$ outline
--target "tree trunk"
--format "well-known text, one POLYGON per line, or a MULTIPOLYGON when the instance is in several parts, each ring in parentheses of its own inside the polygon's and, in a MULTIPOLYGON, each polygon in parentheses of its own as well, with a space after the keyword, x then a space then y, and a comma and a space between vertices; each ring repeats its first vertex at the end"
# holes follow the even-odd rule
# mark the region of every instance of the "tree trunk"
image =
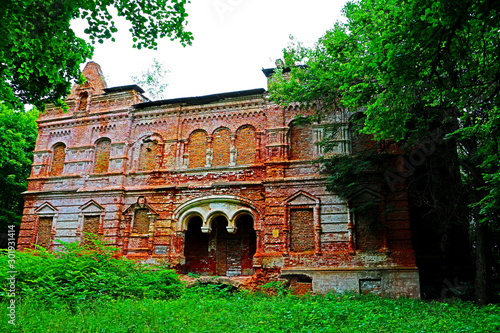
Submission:
POLYGON ((476 222, 476 266, 475 289, 475 298, 479 305, 483 305, 488 304, 490 297, 488 293, 489 289, 489 282, 491 266, 489 249, 489 228, 487 222, 479 223, 481 222, 476 222))

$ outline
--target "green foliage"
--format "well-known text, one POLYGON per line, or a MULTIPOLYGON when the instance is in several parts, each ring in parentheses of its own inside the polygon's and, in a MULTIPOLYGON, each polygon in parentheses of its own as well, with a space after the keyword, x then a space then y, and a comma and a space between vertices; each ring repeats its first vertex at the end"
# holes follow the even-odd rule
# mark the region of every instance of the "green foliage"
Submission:
POLYGON ((275 280, 277 281, 271 281, 267 283, 262 286, 260 286, 260 288, 264 293, 273 295, 282 296, 289 295, 290 293, 287 283, 283 281, 275 280))
MULTIPOLYGON (((429 302, 407 299, 392 300, 373 296, 330 294, 326 296, 287 297, 271 297, 260 294, 239 293, 221 296, 189 289, 181 297, 170 300, 101 300, 78 303, 73 310, 64 307, 55 311, 51 305, 27 300, 16 307, 16 326, 8 326, 6 319, 0 322, 0 330, 7 332, 79 332, 83 331, 96 332, 295 332, 494 332, 500 330, 500 309, 495 305, 480 307, 464 302, 449 303, 429 302)), ((7 307, 5 303, 0 303, 2 317, 6 314, 7 307)))
POLYGON ((169 71, 163 67, 165 66, 155 58, 152 65, 138 76, 132 76, 131 79, 138 85, 145 90, 147 94, 151 99, 155 100, 164 99, 165 97, 165 91, 168 85, 165 81, 169 71))
POLYGON ((12 110, 0 102, 0 233, 5 233, 9 224, 20 225, 24 202, 21 193, 27 190, 27 178, 30 174, 34 146, 36 141, 37 131, 37 125, 36 121, 38 114, 36 109, 26 112, 12 110))
MULTIPOLYGON (((116 258, 116 248, 107 246, 99 237, 88 234, 91 240, 91 245, 82 245, 75 243, 62 243, 62 249, 54 254, 39 247, 35 250, 24 252, 16 252, 15 264, 16 278, 16 293, 22 301, 29 299, 59 307, 68 305, 73 306, 79 302, 100 299, 137 298, 160 299, 166 299, 179 296, 181 291, 181 283, 174 271, 166 269, 155 269, 137 264, 133 261, 121 258, 116 258)), ((0 256, 0 279, 1 283, 0 296, 3 300, 8 299, 7 288, 7 256, 0 256)))
MULTIPOLYGON (((338 23, 321 38, 314 47, 308 48, 296 43, 284 50, 286 65, 292 66, 290 74, 278 69, 271 87, 271 98, 280 103, 322 101, 322 112, 329 112, 340 107, 354 112, 362 111, 365 117, 361 124, 363 133, 370 134, 377 139, 394 140, 414 149, 427 140, 438 130, 444 134, 445 142, 437 150, 442 156, 428 156, 417 181, 415 197, 421 196, 431 212, 428 216, 451 217, 447 207, 453 207, 453 193, 460 193, 459 206, 469 207, 468 211, 463 209, 454 210, 462 215, 457 218, 471 225, 480 222, 487 231, 476 236, 487 235, 490 239, 477 241, 476 251, 481 268, 477 272, 485 284, 493 263, 487 261, 493 250, 498 255, 500 220, 500 148, 498 143, 500 130, 500 33, 500 11, 494 2, 486 0, 361 0, 347 3, 343 10, 347 21, 338 23), (437 170, 450 175, 446 189, 433 173, 437 170), (443 167, 438 170, 435 162, 443 167), (462 173, 462 180, 455 175, 462 173)), ((334 168, 332 160, 330 171, 342 175, 342 167, 334 168)), ((481 288, 483 302, 488 291, 484 284, 481 288)), ((352 186, 360 185, 356 178, 350 178, 352 186)), ((333 180, 341 178, 334 175, 333 180)))
POLYGON ((0 17, 5 18, 0 23, 0 31, 2 35, 0 42, 0 101, 5 102, 8 106, 21 109, 24 104, 34 104, 42 111, 46 102, 55 102, 61 105, 61 99, 68 95, 72 81, 80 79, 80 65, 93 56, 93 47, 82 39, 76 36, 70 26, 70 20, 83 17, 88 23, 88 27, 85 31, 93 42, 103 43, 106 38, 114 41, 113 35, 117 30, 109 10, 113 5, 119 15, 127 19, 132 25, 131 31, 135 47, 155 49, 157 45, 156 39, 166 37, 172 40, 178 39, 184 46, 192 43, 192 34, 184 30, 187 16, 185 9, 186 0, 153 0, 137 1, 115 0, 86 0, 82 1, 70 0, 6 0, 0 7, 0 17))

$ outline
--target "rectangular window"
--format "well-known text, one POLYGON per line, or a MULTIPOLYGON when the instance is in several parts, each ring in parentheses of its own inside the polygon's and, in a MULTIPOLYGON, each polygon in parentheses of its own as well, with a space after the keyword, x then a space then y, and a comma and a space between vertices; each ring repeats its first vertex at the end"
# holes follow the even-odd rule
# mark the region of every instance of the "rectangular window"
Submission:
POLYGON ((314 227, 314 215, 312 209, 294 209, 290 211, 290 227, 291 231, 290 242, 290 250, 296 252, 302 252, 312 250, 314 250, 315 245, 314 238, 315 240, 314 227))
MULTIPOLYGON (((96 236, 99 232, 100 216, 86 216, 85 215, 84 220, 83 232, 87 233, 96 234, 96 236)), ((87 235, 83 234, 83 244, 85 244, 90 245, 91 243, 87 235)))

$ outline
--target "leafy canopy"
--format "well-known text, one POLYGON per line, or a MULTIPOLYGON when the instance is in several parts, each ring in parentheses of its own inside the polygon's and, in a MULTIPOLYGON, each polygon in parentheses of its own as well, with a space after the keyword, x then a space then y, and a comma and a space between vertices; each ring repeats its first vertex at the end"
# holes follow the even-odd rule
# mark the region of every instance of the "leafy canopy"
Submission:
POLYGON ((271 86, 271 97, 280 103, 322 101, 325 106, 348 108, 351 112, 362 110, 365 116, 361 122, 363 132, 372 134, 381 139, 392 139, 413 144, 427 140, 439 129, 446 134, 447 141, 455 141, 460 153, 462 170, 473 191, 470 203, 480 211, 482 220, 499 220, 497 208, 500 204, 500 153, 498 142, 500 127, 500 114, 498 108, 500 101, 500 8, 489 0, 465 0, 461 1, 443 0, 361 0, 347 3, 343 10, 347 20, 336 24, 310 49, 298 43, 291 44, 284 52, 286 66, 306 64, 293 67, 289 75, 278 72, 271 86))
POLYGON ((32 160, 37 134, 37 125, 36 121, 38 114, 36 109, 27 112, 15 111, 0 103, 0 233, 5 233, 8 224, 20 224, 24 202, 21 193, 27 190, 27 179, 30 174, 32 160))
POLYGON ((190 32, 185 31, 187 14, 185 10, 186 0, 147 0, 141 1, 109 0, 6 0, 0 6, 0 33, 2 37, 0 41, 0 101, 13 108, 22 108, 24 104, 32 104, 43 110, 45 102, 58 102, 69 93, 72 81, 80 79, 80 71, 79 66, 93 55, 93 46, 76 36, 70 26, 70 20, 78 18, 86 19, 89 27, 85 30, 93 43, 97 42, 101 43, 106 39, 114 40, 112 36, 117 30, 109 10, 111 6, 115 7, 119 16, 123 16, 132 23, 131 31, 135 48, 157 48, 156 39, 166 37, 172 40, 179 40, 184 46, 190 44, 193 38, 190 32))

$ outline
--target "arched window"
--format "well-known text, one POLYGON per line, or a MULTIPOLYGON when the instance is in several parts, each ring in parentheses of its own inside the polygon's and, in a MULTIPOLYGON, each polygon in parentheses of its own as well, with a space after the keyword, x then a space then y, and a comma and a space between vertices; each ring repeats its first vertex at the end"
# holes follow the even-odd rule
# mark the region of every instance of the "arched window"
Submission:
POLYGON ((80 100, 79 107, 79 111, 83 112, 86 111, 87 107, 88 99, 88 93, 86 92, 84 92, 80 94, 80 100))
POLYGON ((63 143, 57 143, 57 144, 53 146, 52 155, 52 160, 50 172, 50 176, 58 176, 62 175, 64 167, 65 157, 65 153, 66 145, 63 143))
POLYGON ((230 150, 231 142, 230 131, 225 128, 220 128, 214 132, 213 139, 213 161, 212 166, 225 166, 229 165, 230 159, 230 150))
POLYGON ((104 173, 108 172, 109 166, 110 150, 111 142, 108 138, 99 140, 96 144, 95 154, 94 169, 94 173, 104 173))
POLYGON ((206 163, 207 143, 207 137, 206 132, 199 130, 193 132, 190 136, 189 141, 189 168, 200 168, 204 167, 206 163))
POLYGON ((139 162, 139 170, 144 171, 154 170, 156 165, 156 158, 158 151, 158 142, 148 138, 143 141, 141 146, 139 162))
POLYGON ((293 123, 290 128, 289 132, 290 152, 290 160, 304 160, 313 158, 313 150, 314 146, 313 137, 313 129, 311 124, 307 124, 305 123, 301 124, 293 123))
POLYGON ((239 165, 251 164, 255 162, 256 145, 255 130, 252 126, 246 126, 241 128, 237 132, 237 138, 236 145, 237 153, 236 164, 239 165))

